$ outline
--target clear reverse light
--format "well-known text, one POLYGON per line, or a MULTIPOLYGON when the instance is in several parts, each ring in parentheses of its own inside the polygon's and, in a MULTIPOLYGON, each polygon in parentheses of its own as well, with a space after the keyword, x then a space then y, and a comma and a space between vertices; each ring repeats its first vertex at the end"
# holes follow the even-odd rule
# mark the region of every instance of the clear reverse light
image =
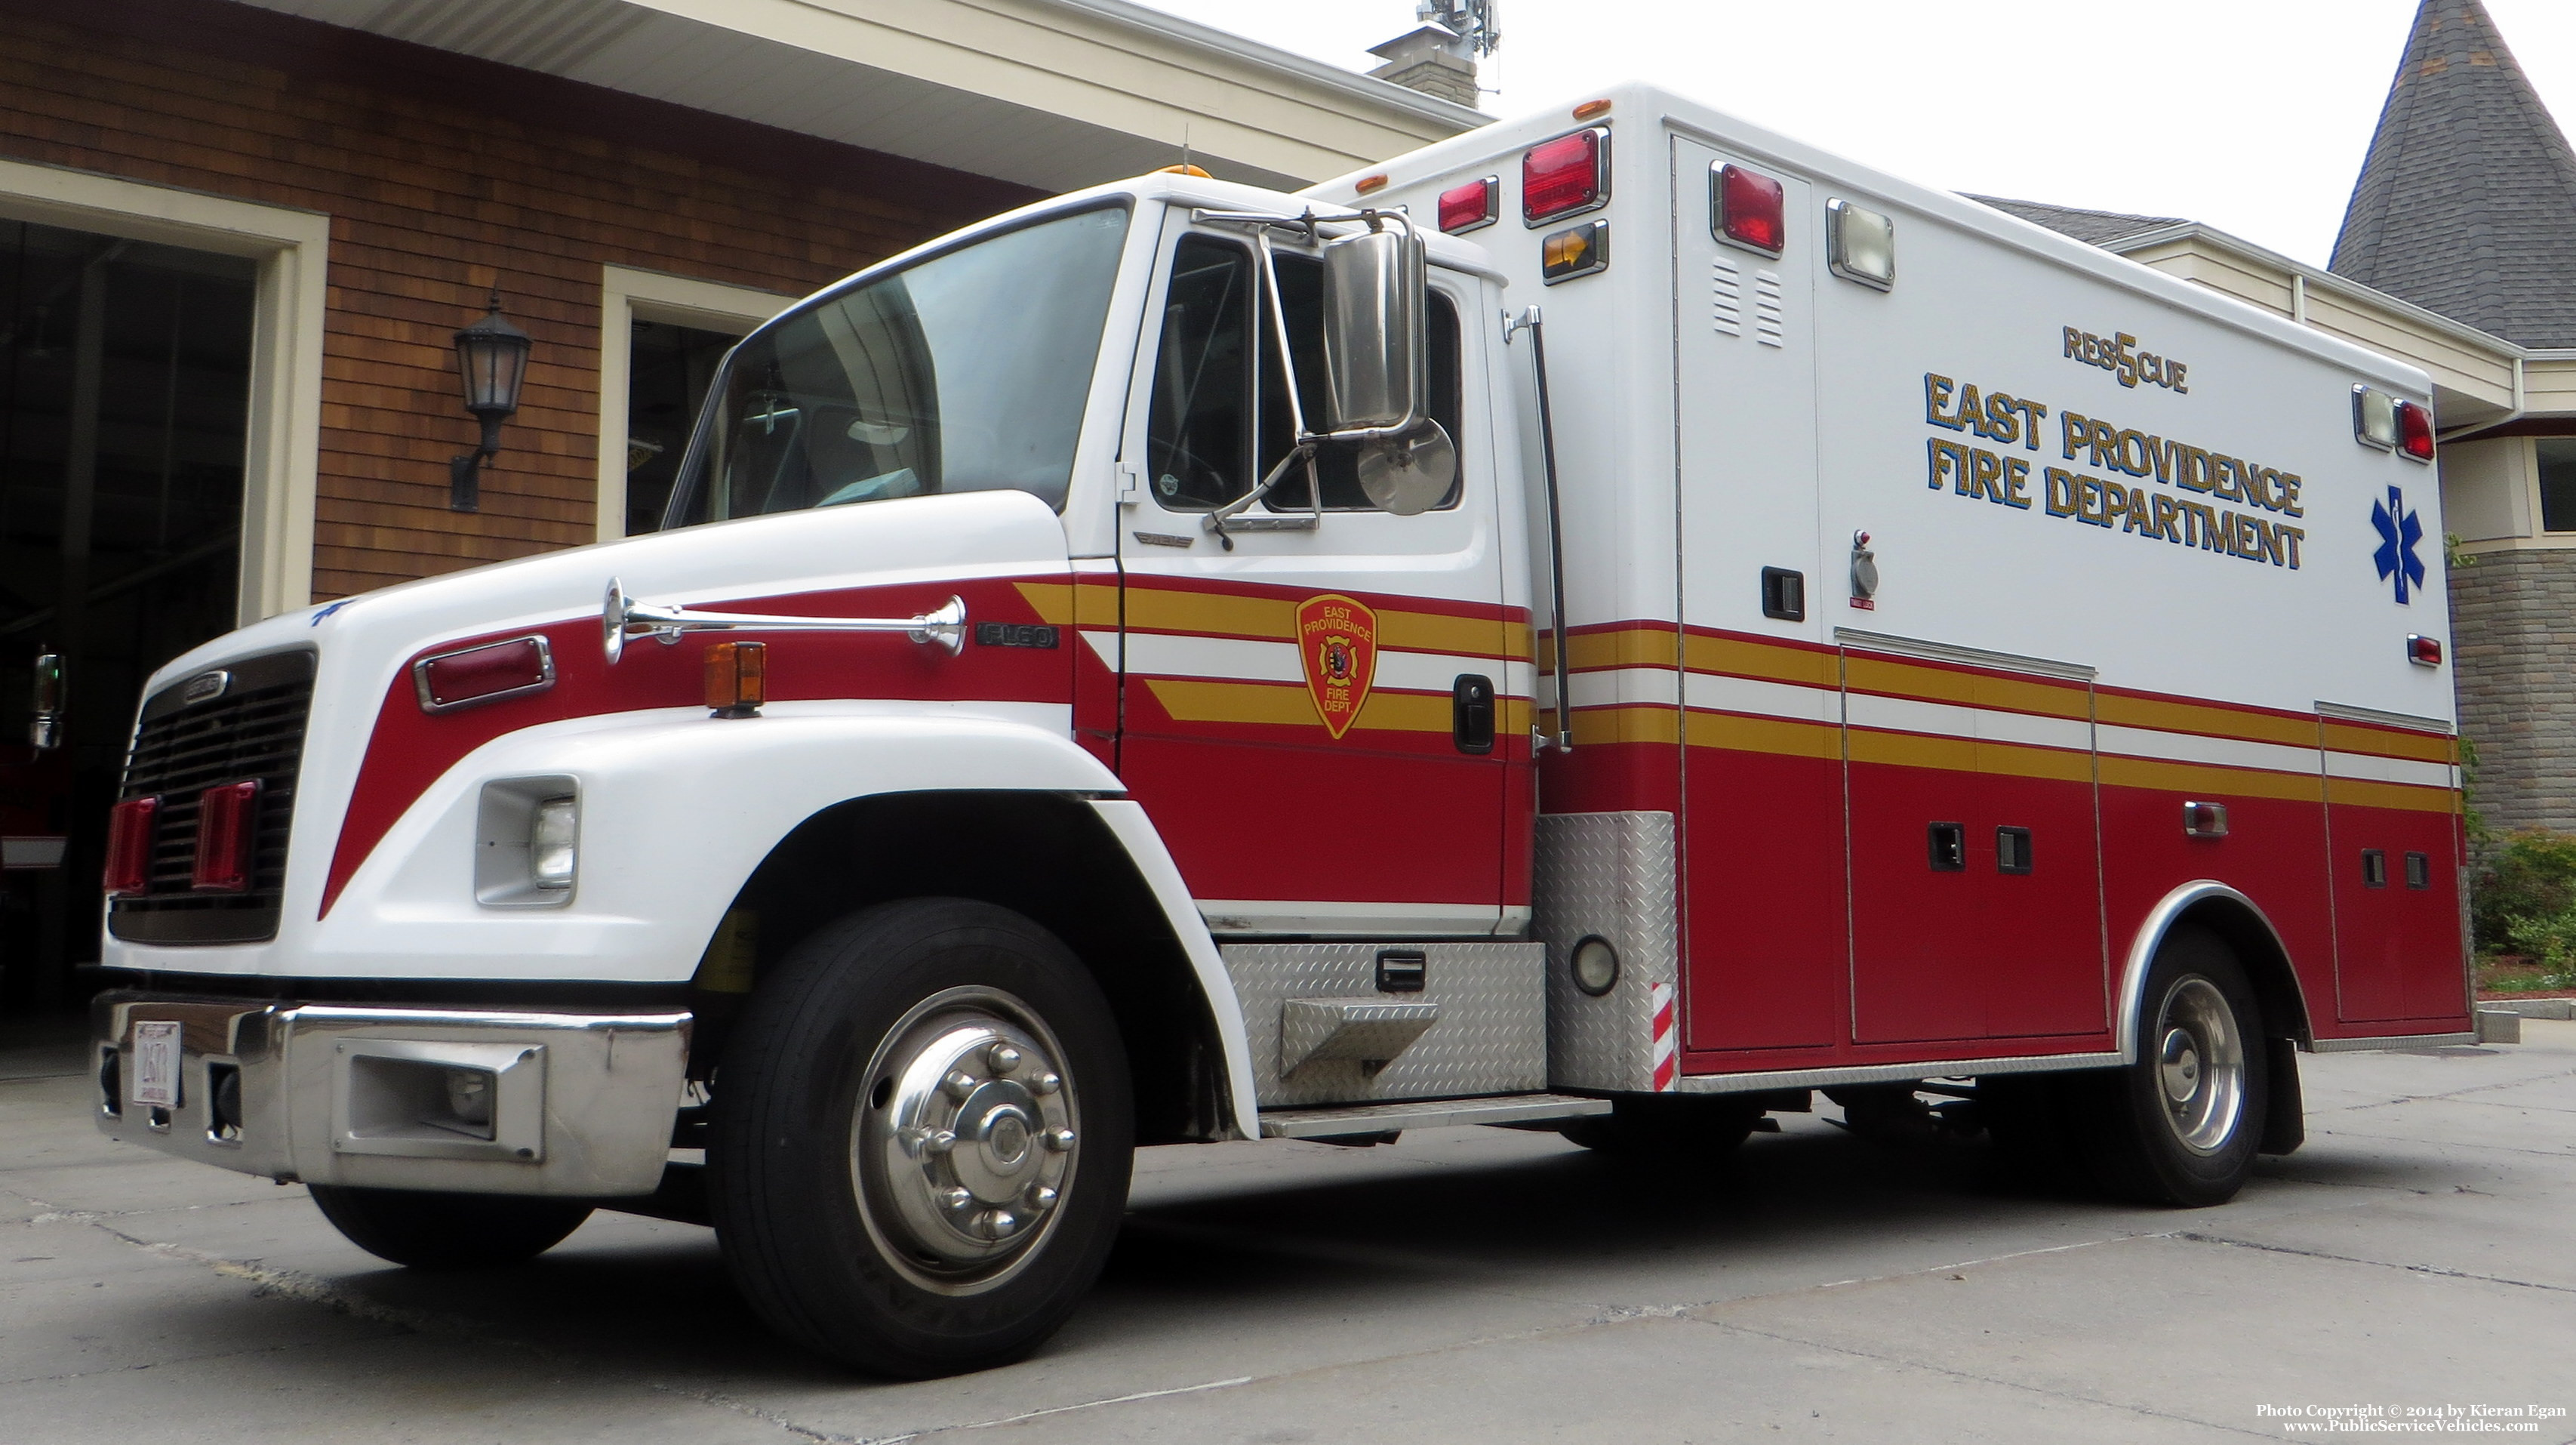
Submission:
POLYGON ((1829 267, 1837 276, 1881 290, 1891 290, 1896 269, 1892 218, 1838 198, 1828 201, 1829 267))

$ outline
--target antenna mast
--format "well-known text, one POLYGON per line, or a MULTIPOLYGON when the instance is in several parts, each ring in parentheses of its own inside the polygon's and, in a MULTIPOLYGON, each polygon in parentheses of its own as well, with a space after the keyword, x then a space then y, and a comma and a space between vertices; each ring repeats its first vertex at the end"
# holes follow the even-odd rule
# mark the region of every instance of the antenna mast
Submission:
POLYGON ((1419 0, 1416 19, 1445 27, 1459 38, 1457 50, 1461 59, 1488 57, 1498 48, 1501 36, 1498 25, 1498 0, 1419 0))

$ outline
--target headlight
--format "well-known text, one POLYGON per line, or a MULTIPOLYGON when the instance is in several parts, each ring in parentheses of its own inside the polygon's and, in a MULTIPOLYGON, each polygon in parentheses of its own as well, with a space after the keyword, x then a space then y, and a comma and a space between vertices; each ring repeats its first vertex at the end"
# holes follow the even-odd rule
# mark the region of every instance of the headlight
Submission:
POLYGON ((567 775, 494 780, 483 785, 477 819, 473 878, 476 901, 489 908, 553 908, 567 906, 573 897, 578 863, 579 801, 577 781, 567 775))
POLYGON ((541 889, 562 890, 572 887, 577 864, 578 807, 577 798, 560 797, 541 802, 534 811, 529 834, 530 864, 534 883, 541 889))

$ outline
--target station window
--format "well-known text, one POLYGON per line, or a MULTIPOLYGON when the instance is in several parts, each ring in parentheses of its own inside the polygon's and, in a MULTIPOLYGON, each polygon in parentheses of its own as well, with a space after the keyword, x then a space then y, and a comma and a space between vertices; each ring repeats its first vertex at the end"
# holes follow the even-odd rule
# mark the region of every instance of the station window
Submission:
POLYGON ((2536 442, 2542 522, 2542 530, 2552 532, 2576 532, 2576 438, 2544 438, 2536 442))

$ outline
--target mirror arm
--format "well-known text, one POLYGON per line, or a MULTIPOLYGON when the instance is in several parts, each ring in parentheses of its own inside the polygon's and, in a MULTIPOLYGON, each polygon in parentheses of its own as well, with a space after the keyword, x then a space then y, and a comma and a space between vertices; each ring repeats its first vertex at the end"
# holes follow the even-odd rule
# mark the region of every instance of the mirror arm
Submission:
POLYGON ((1288 402, 1292 433, 1298 440, 1261 483, 1240 498, 1208 513, 1202 525, 1217 536, 1225 550, 1233 550, 1233 538, 1225 523, 1266 497, 1301 459, 1305 464, 1310 491, 1310 511, 1304 516, 1244 520, 1242 531, 1318 528, 1322 516, 1320 481, 1313 458, 1318 441, 1325 439, 1307 431, 1272 248, 1266 228, 1255 235, 1265 299, 1271 319, 1270 335, 1277 353, 1288 402))

